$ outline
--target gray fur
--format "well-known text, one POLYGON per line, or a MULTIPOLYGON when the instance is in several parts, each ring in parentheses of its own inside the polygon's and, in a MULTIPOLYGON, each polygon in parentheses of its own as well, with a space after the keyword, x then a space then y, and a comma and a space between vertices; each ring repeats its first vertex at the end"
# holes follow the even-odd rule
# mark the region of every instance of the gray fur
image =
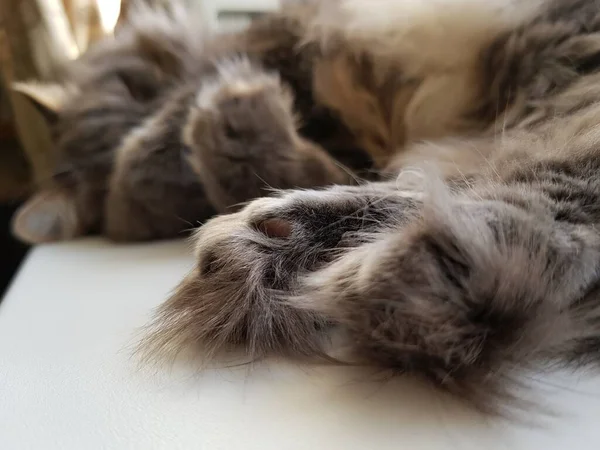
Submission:
POLYGON ((310 188, 338 184, 327 188, 284 191, 253 201, 237 212, 210 219, 193 237, 197 265, 158 312, 142 347, 153 356, 173 356, 186 347, 202 347, 206 358, 230 348, 241 348, 253 359, 275 354, 329 358, 324 343, 333 328, 343 334, 350 354, 343 360, 420 376, 488 411, 499 411, 499 399, 514 398, 513 382, 523 370, 547 364, 598 362, 600 346, 599 294, 600 268, 600 152, 600 1, 542 0, 535 2, 452 0, 443 8, 431 8, 427 2, 383 2, 386 14, 368 14, 375 1, 303 2, 268 16, 240 34, 207 39, 179 15, 170 18, 148 11, 113 41, 107 41, 74 65, 66 79, 73 92, 58 113, 56 132, 60 157, 54 182, 25 208, 16 226, 55 239, 97 232, 122 240, 173 237, 189 225, 266 194, 268 188, 310 188), (381 171, 379 181, 348 186, 355 178, 333 158, 357 163, 355 148, 364 148, 381 171), (48 221, 28 221, 41 211, 48 221))
MULTIPOLYGON (((490 412, 499 412, 502 399, 513 398, 515 377, 525 370, 550 364, 582 364, 600 360, 600 300, 597 287, 600 280, 600 182, 597 175, 600 168, 599 42, 595 33, 600 22, 598 2, 564 0, 551 2, 526 21, 489 38, 474 69, 480 83, 469 107, 457 109, 460 126, 430 143, 405 142, 402 154, 388 160, 390 181, 316 190, 284 191, 272 197, 256 200, 239 212, 210 220, 194 237, 197 265, 159 311, 143 347, 156 355, 173 354, 188 346, 203 345, 206 357, 229 348, 242 348, 253 358, 275 354, 324 356, 323 339, 333 327, 344 332, 353 362, 420 376, 490 412)), ((348 102, 349 127, 359 123, 348 102)))

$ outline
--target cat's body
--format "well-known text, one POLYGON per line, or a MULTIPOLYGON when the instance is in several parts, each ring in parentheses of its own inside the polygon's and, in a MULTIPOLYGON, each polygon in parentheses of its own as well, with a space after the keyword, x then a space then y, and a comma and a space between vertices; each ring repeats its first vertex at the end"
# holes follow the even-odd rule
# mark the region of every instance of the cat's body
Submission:
POLYGON ((337 167, 308 132, 303 138, 294 133, 288 86, 299 100, 308 92, 316 105, 332 110, 385 175, 377 182, 315 190, 288 191, 253 202, 239 212, 211 220, 195 234, 197 266, 160 310, 146 346, 162 355, 200 344, 208 356, 232 346, 242 347, 254 358, 276 353, 310 356, 324 355, 323 338, 332 325, 343 332, 357 362, 422 376, 493 411, 497 395, 510 395, 510 379, 535 363, 591 362, 600 360, 600 233, 600 43, 600 2, 579 0, 518 1, 430 0, 406 2, 390 0, 341 0, 292 8, 266 19, 300 31, 292 41, 308 59, 309 84, 286 82, 304 71, 296 64, 286 76, 283 63, 268 68, 282 70, 283 87, 276 76, 244 58, 218 60, 213 72, 190 97, 191 112, 181 138, 193 149, 185 158, 207 188, 208 203, 222 211, 243 189, 220 178, 219 157, 238 167, 259 167, 262 156, 250 152, 256 147, 218 144, 235 142, 270 142, 261 169, 277 188, 300 184, 294 177, 303 166, 319 176, 303 185, 344 183, 345 171, 337 167), (236 121, 252 104, 267 121, 236 121))

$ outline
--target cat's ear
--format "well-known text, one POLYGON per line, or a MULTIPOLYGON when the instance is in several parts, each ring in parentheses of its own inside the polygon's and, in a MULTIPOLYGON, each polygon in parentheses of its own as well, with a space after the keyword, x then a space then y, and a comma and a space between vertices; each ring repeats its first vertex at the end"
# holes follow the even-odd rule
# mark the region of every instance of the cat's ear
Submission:
POLYGON ((61 84, 53 83, 25 82, 17 82, 12 84, 12 90, 28 99, 31 103, 49 123, 55 123, 59 112, 65 104, 69 93, 67 88, 61 84))
POLYGON ((31 244, 37 244, 67 240, 74 238, 81 234, 74 195, 64 189, 55 188, 38 192, 21 206, 15 214, 12 221, 12 232, 18 239, 31 244))

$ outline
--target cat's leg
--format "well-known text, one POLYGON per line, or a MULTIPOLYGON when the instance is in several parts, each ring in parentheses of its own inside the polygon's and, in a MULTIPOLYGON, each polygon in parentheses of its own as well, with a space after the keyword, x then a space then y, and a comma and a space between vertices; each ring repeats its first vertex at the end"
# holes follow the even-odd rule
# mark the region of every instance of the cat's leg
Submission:
POLYGON ((232 206, 267 194, 271 188, 281 189, 315 187, 333 184, 350 184, 354 181, 352 175, 316 144, 301 137, 297 131, 298 124, 293 109, 293 96, 275 73, 266 72, 245 58, 223 60, 217 64, 217 72, 213 79, 204 80, 191 109, 184 131, 184 139, 189 149, 188 158, 203 184, 211 201, 220 212, 229 212, 232 206))

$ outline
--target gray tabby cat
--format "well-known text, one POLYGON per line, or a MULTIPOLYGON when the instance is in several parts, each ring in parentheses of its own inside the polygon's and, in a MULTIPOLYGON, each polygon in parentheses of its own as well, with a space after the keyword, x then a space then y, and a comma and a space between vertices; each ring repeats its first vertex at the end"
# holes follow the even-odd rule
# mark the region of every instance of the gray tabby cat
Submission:
MULTIPOLYGON (((255 201, 235 213, 212 219, 194 234, 196 266, 160 310, 143 345, 154 355, 171 356, 188 347, 203 349, 204 358, 231 348, 241 348, 254 359, 274 354, 327 358, 325 340, 333 328, 344 335, 353 355, 349 361, 420 376, 486 410, 495 411, 499 396, 511 396, 513 375, 536 364, 597 362, 600 348, 600 236, 596 226, 600 221, 600 0, 431 0, 404 2, 391 0, 337 0, 288 6, 231 39, 188 39, 176 20, 135 27, 132 40, 116 41, 139 65, 117 70, 114 57, 106 67, 107 80, 95 101, 138 108, 130 122, 115 118, 114 139, 104 122, 92 139, 112 156, 95 189, 82 188, 97 172, 81 175, 58 190, 71 198, 90 194, 101 207, 94 220, 82 218, 92 210, 86 201, 58 220, 54 237, 65 238, 96 230, 120 239, 152 238, 174 234, 175 222, 163 227, 165 217, 197 221, 238 202, 263 194, 265 186, 284 188, 337 184, 324 190, 287 190, 255 201), (354 177, 332 159, 332 142, 365 149, 381 173, 379 181, 349 186, 354 177), (190 149, 139 172, 154 155, 173 155, 172 148, 190 149), (295 115, 313 127, 313 133, 296 133, 295 115)), ((79 120, 97 120, 80 110, 91 92, 78 80, 75 90, 83 99, 67 101, 64 137, 79 129, 79 120)), ((35 229, 38 210, 34 201, 17 220, 17 231, 35 229)), ((113 109, 99 108, 112 118, 113 109)))
MULTIPOLYGON (((214 218, 194 235, 196 266, 160 310, 144 345, 155 355, 170 356, 187 347, 202 349, 205 358, 230 348, 241 348, 254 359, 274 354, 320 358, 327 355, 323 337, 340 330, 353 354, 347 361, 417 375, 487 411, 499 411, 499 400, 514 395, 514 375, 539 365, 597 363, 600 358, 600 79, 600 1, 579 0, 528 2, 427 1, 409 2, 341 0, 313 10, 304 45, 316 45, 323 54, 315 65, 315 91, 320 102, 335 110, 387 176, 378 182, 316 190, 285 191, 253 202, 237 213, 214 218)), ((213 108, 214 97, 198 97, 198 108, 213 108)))

